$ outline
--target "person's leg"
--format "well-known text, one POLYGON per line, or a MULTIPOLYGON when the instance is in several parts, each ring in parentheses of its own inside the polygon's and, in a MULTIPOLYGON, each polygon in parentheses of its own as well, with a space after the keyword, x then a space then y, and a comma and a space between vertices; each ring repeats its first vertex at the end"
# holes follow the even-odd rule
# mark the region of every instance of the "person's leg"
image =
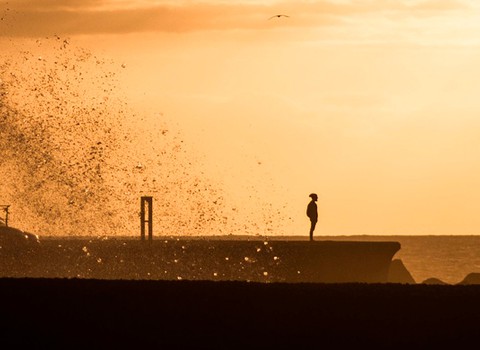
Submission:
POLYGON ((316 224, 316 222, 315 221, 311 221, 311 226, 309 236, 310 234, 310 241, 313 241, 313 234, 316 224))

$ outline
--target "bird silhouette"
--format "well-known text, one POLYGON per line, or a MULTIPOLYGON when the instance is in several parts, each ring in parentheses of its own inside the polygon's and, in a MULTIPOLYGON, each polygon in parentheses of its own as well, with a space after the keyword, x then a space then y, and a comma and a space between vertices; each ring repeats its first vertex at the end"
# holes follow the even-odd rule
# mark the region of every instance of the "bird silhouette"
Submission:
POLYGON ((276 17, 278 18, 283 17, 290 17, 290 16, 282 14, 276 14, 278 15, 271 16, 269 19, 269 20, 276 17))

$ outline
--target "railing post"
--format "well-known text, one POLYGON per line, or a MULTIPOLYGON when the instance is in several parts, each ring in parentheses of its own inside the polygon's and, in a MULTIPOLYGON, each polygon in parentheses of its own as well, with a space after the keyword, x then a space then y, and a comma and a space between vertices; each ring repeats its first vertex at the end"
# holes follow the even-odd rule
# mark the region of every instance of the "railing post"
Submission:
POLYGON ((5 221, 5 226, 8 227, 8 222, 9 210, 9 206, 11 205, 0 205, 0 207, 4 210, 5 214, 5 218, 4 223, 5 221))
POLYGON ((144 241, 145 239, 145 226, 148 222, 148 239, 150 242, 153 238, 153 198, 150 196, 142 196, 140 203, 140 218, 141 240, 144 241), (145 205, 148 205, 148 211, 146 211, 145 205))

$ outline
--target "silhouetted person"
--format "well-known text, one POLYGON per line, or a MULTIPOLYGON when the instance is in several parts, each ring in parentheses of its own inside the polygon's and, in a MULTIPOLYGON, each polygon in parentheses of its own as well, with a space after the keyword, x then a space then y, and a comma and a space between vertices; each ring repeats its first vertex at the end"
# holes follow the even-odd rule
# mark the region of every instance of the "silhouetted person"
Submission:
POLYGON ((308 205, 306 213, 309 218, 311 222, 311 225, 309 234, 310 238, 310 241, 313 241, 313 234, 316 224, 318 220, 318 214, 316 201, 318 200, 318 196, 314 193, 313 193, 308 196, 312 198, 308 205))

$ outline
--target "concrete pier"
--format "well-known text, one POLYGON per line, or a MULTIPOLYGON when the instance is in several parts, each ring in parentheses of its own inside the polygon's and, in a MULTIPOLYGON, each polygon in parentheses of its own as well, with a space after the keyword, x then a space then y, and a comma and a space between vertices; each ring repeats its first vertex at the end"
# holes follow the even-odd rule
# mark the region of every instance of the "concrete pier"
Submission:
POLYGON ((191 239, 169 238, 150 241, 111 239, 100 240, 94 239, 43 239, 37 247, 22 249, 17 248, 10 250, 5 246, 0 257, 0 277, 33 277, 119 279, 183 280, 246 281, 259 282, 318 282, 333 283, 354 282, 377 283, 388 282, 388 273, 393 256, 400 248, 399 242, 331 241, 272 240, 258 239, 249 240, 229 239, 191 239))

